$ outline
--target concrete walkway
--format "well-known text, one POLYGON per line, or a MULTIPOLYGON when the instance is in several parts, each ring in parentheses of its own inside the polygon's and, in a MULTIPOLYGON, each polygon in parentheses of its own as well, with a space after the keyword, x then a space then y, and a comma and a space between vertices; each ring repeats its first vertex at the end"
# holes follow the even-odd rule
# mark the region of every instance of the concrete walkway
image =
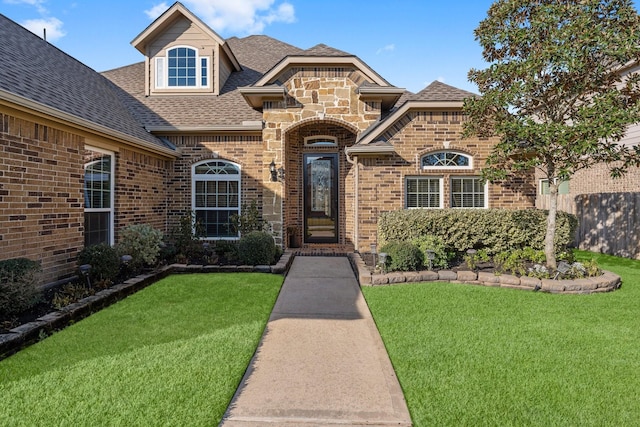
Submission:
POLYGON ((380 337, 347 258, 341 257, 296 257, 283 285, 258 349, 220 425, 228 427, 275 426, 411 426, 411 421, 402 392, 380 337))

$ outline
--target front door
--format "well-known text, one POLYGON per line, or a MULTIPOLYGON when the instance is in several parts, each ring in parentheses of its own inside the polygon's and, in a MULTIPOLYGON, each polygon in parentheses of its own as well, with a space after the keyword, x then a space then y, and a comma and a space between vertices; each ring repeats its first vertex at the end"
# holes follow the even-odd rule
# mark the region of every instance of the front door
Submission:
POLYGON ((338 154, 304 154, 304 204, 305 208, 304 217, 304 229, 305 243, 338 243, 338 154))

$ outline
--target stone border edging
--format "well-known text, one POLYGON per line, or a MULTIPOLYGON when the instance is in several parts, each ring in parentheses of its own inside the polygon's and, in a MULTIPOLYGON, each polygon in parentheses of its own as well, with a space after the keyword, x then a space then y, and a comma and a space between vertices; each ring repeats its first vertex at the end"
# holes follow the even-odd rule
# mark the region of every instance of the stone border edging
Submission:
POLYGON ((583 294, 609 292, 621 287, 621 277, 611 272, 605 271, 599 277, 564 280, 540 279, 525 276, 521 277, 506 274, 498 275, 488 272, 460 271, 444 270, 436 271, 396 272, 384 274, 372 274, 358 253, 348 256, 361 286, 387 285, 411 282, 425 282, 442 281, 454 283, 460 283, 545 292, 569 294, 583 294))
POLYGON ((98 292, 91 296, 86 297, 57 311, 51 312, 31 322, 15 327, 5 334, 0 334, 0 360, 1 360, 38 341, 48 335, 88 316, 93 313, 111 305, 163 278, 175 273, 247 272, 259 272, 277 274, 287 274, 294 257, 292 252, 286 250, 274 266, 212 266, 175 264, 163 267, 149 274, 143 274, 129 279, 124 282, 98 292))

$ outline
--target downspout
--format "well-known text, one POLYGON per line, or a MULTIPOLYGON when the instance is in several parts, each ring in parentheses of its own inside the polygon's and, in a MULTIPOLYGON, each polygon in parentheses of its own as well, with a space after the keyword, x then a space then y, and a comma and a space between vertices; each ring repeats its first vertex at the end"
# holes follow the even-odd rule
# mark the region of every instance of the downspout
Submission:
POLYGON ((349 155, 349 154, 345 152, 347 162, 355 167, 354 180, 354 195, 355 199, 354 206, 354 250, 357 251, 359 250, 358 241, 359 243, 359 214, 358 216, 359 208, 359 166, 357 154, 352 160, 349 155))

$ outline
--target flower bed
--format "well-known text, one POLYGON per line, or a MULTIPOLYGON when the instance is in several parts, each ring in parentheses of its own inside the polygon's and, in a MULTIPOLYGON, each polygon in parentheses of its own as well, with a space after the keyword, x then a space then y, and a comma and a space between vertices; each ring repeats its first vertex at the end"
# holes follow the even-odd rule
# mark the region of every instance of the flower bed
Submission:
POLYGON ((352 254, 351 261, 361 286, 387 285, 410 282, 419 282, 442 281, 508 288, 555 293, 580 294, 603 292, 608 292, 618 289, 621 285, 621 280, 619 276, 613 273, 605 271, 602 275, 596 277, 564 280, 542 279, 524 276, 520 277, 506 274, 497 275, 492 272, 462 270, 458 271, 451 270, 404 272, 394 272, 383 274, 373 273, 362 259, 359 254, 352 254))

